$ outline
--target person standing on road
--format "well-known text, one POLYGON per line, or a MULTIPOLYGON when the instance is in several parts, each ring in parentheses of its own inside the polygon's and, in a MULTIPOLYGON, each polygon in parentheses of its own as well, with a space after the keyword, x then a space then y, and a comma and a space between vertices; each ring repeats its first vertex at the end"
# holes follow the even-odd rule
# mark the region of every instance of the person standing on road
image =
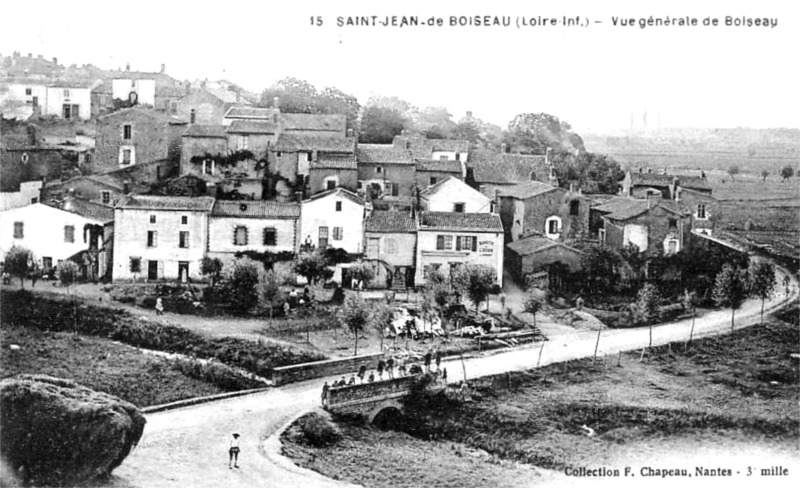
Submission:
POLYGON ((442 358, 442 353, 440 349, 437 349, 435 355, 435 363, 437 372, 440 371, 440 367, 442 358))
POLYGON ((426 372, 430 373, 430 370, 432 355, 430 350, 428 350, 424 356, 424 364, 426 372))
POLYGON ((394 359, 393 357, 389 357, 386 363, 387 372, 389 377, 389 379, 394 379, 394 359))
POLYGON ((327 407, 328 401, 328 394, 330 387, 327 381, 326 381, 323 386, 322 390, 321 399, 322 405, 323 407, 327 407))
POLYGON ((363 383, 365 375, 366 375, 366 367, 363 363, 359 368, 358 375, 359 378, 361 383, 363 383))
POLYGON ((383 359, 382 358, 378 360, 377 367, 377 372, 380 379, 381 380, 382 380, 382 376, 385 368, 385 363, 383 359))
POLYGON ((163 315, 164 311, 164 307, 163 304, 162 299, 163 298, 159 297, 156 300, 155 309, 158 316, 163 315))
POLYGON ((239 433, 233 433, 230 440, 229 455, 229 469, 232 469, 232 467, 239 468, 238 463, 238 455, 240 451, 239 442, 239 433), (230 464, 233 463, 233 466, 230 464))

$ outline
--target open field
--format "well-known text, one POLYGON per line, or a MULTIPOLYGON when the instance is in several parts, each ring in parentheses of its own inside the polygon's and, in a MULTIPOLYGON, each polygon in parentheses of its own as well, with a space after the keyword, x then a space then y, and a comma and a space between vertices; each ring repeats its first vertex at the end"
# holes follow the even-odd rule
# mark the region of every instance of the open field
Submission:
MULTIPOLYGON (((800 414, 798 410, 800 369, 796 357, 800 344, 795 326, 770 318, 765 325, 741 330, 726 336, 695 341, 687 351, 683 345, 658 347, 639 362, 639 353, 622 354, 619 368, 616 357, 559 364, 524 373, 486 379, 476 382, 471 401, 460 405, 444 402, 394 426, 404 432, 376 432, 374 427, 341 423, 345 439, 327 450, 308 446, 298 439, 283 438, 287 451, 298 464, 350 481, 375 486, 443 485, 466 486, 509 485, 510 479, 496 472, 496 464, 519 462, 536 467, 562 471, 569 467, 595 467, 654 466, 668 461, 670 467, 690 469, 712 462, 736 470, 751 464, 758 469, 780 464, 797 467, 800 462, 796 450, 800 432, 800 414), (415 460, 396 463, 393 452, 419 452, 415 460), (479 450, 488 453, 482 457, 462 454, 479 450)), ((515 466, 508 474, 519 483, 534 477, 521 477, 515 466)))

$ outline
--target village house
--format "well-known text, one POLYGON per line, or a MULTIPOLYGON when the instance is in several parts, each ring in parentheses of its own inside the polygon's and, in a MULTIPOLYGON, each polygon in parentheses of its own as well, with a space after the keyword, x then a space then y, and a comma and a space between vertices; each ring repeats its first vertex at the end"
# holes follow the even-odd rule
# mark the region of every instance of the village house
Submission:
POLYGON ((200 265, 208 247, 208 219, 215 200, 210 197, 179 197, 128 195, 115 206, 114 257, 113 281, 126 281, 143 278, 149 281, 168 280, 178 280, 183 282, 200 279, 200 265))
POLYGON ((318 153, 317 159, 310 162, 309 169, 308 190, 310 195, 312 195, 339 187, 346 189, 352 192, 356 192, 358 185, 358 169, 355 154, 318 153))
POLYGON ((91 118, 91 91, 92 85, 88 83, 65 81, 56 81, 48 84, 46 94, 46 106, 43 115, 56 115, 66 120, 78 119, 83 120, 87 120, 91 118))
POLYGON ((250 120, 235 120, 225 127, 225 131, 228 138, 228 148, 230 152, 239 151, 248 151, 253 154, 254 158, 259 160, 268 158, 268 149, 277 142, 279 131, 278 126, 270 121, 250 120))
POLYGON ((470 155, 467 165, 466 182, 488 197, 493 198, 496 190, 501 190, 506 187, 529 181, 537 181, 547 183, 555 187, 559 185, 558 179, 552 166, 546 156, 514 154, 505 152, 504 146, 499 153, 483 151, 473 151, 470 155))
MULTIPOLYGON (((269 166, 272 173, 287 179, 295 186, 302 188, 310 176, 311 165, 319 162, 320 156, 325 156, 323 165, 336 165, 331 159, 347 158, 352 159, 355 152, 356 144, 355 138, 281 134, 278 138, 276 144, 270 150, 269 166)), ((345 180, 347 175, 334 172, 322 177, 322 187, 327 190, 330 181, 345 180)), ((311 191, 313 195, 320 186, 316 183, 311 191)), ((343 171, 348 172, 349 168, 345 167, 343 171)), ((318 163, 315 168, 322 169, 318 163)), ((324 168, 329 170, 337 168, 324 168)), ((343 166, 349 166, 346 162, 343 166)), ((320 176, 319 171, 316 176, 320 176)))
POLYGON ((676 189, 675 198, 675 203, 683 212, 692 215, 692 232, 707 235, 712 235, 719 220, 720 222, 722 206, 718 200, 711 196, 710 192, 700 191, 678 185, 676 189))
POLYGON ((192 91, 178 102, 177 107, 178 115, 187 120, 192 124, 211 125, 222 125, 226 112, 235 104, 224 100, 206 89, 202 88, 197 90, 192 91))
POLYGON ((18 190, 6 192, 7 191, 0 192, 0 212, 40 202, 43 183, 41 180, 34 180, 20 183, 18 190))
POLYGON ((458 179, 452 177, 448 177, 423 190, 419 194, 419 204, 420 208, 427 211, 440 212, 479 213, 492 213, 494 209, 492 200, 458 179))
POLYGON ((371 200, 388 197, 399 197, 412 198, 416 196, 416 166, 409 150, 396 148, 392 145, 359 144, 356 149, 356 156, 358 164, 358 171, 359 189, 363 189, 371 200))
POLYGON ((375 277, 370 285, 371 287, 403 290, 414 285, 416 244, 417 236, 416 224, 410 212, 402 211, 384 211, 374 210, 366 218, 364 224, 364 237, 365 261, 374 264, 375 277))
POLYGON ((218 174, 213 159, 205 156, 213 156, 226 155, 228 151, 228 136, 225 131, 225 127, 221 125, 213 125, 191 124, 186 129, 182 135, 180 175, 192 174, 214 176, 218 174))
POLYGON ((102 115, 121 107, 137 106, 151 108, 172 115, 176 115, 178 101, 186 95, 186 91, 182 83, 166 74, 166 66, 162 64, 159 72, 130 71, 130 65, 126 65, 125 69, 115 70, 102 70, 95 68, 84 73, 76 73, 76 76, 90 77, 94 79, 99 78, 103 84, 94 87, 91 95, 93 104, 92 113, 96 115, 102 115))
POLYGON ((44 271, 51 270, 61 262, 70 259, 76 260, 80 264, 84 264, 78 258, 83 251, 103 249, 104 221, 99 218, 89 218, 39 203, 0 212, 0 259, 4 259, 7 252, 14 246, 20 246, 29 249, 44 271))
POLYGON ((519 284, 535 286, 541 289, 547 289, 550 282, 558 279, 566 272, 574 273, 580 270, 583 252, 567 245, 543 236, 534 235, 511 242, 506 246, 505 261, 505 267, 519 284))
POLYGON ((124 78, 116 78, 111 80, 112 94, 113 99, 126 101, 134 105, 138 104, 144 106, 155 107, 155 96, 156 86, 155 79, 133 78, 122 77, 124 78))
POLYGON ((627 171, 625 177, 620 183, 620 194, 623 196, 637 198, 658 197, 671 200, 676 199, 678 188, 689 189, 699 193, 711 195, 712 190, 703 172, 701 176, 671 175, 664 170, 661 174, 652 173, 650 169, 645 173, 641 167, 635 172, 627 171))
POLYGON ((529 181, 497 190, 497 200, 499 200, 499 211, 506 235, 506 242, 512 242, 534 234, 542 235, 552 240, 571 240, 587 236, 589 232, 590 201, 580 193, 537 181, 529 181))
POLYGON ((423 211, 418 214, 415 285, 420 286, 424 285, 430 272, 436 268, 446 276, 459 265, 468 264, 485 265, 494 269, 496 273, 496 283, 501 286, 503 282, 503 257, 504 253, 503 230, 499 215, 490 213, 428 212, 423 211))
POLYGON ((650 198, 652 199, 629 199, 625 201, 616 200, 599 207, 598 211, 605 212, 602 216, 604 223, 599 235, 600 242, 615 249, 621 249, 633 243, 641 252, 662 252, 666 255, 677 253, 686 247, 691 229, 691 215, 685 213, 673 202, 650 198))
POLYGON ((0 94, 0 102, 3 106, 4 117, 9 118, 6 116, 7 108, 17 104, 25 106, 30 108, 30 114, 37 113, 42 114, 46 111, 47 89, 47 82, 43 80, 39 80, 30 78, 11 78, 3 80, 4 92, 0 94))
POLYGON ((469 154, 469 141, 465 140, 439 139, 430 139, 420 136, 411 136, 402 134, 397 136, 393 140, 393 145, 398 148, 410 151, 414 158, 426 160, 467 162, 469 154))
POLYGON ((241 253, 265 254, 294 253, 298 247, 297 238, 300 213, 300 203, 284 203, 261 201, 227 201, 217 200, 214 204, 209 220, 209 232, 208 257, 219 258, 227 267, 241 253))
POLYGON ((120 110, 98 118, 97 122, 95 156, 93 160, 95 173, 161 160, 168 160, 179 164, 181 151, 181 137, 186 128, 185 121, 150 108, 135 107, 120 110))
POLYGON ((466 172, 466 167, 462 161, 448 160, 422 159, 416 158, 416 185, 418 189, 423 189, 433 185, 450 177, 464 180, 466 172))
POLYGON ((308 247, 312 246, 319 249, 334 248, 342 249, 351 254, 361 254, 363 250, 363 226, 365 207, 365 203, 363 199, 354 193, 342 188, 336 188, 312 196, 301 203, 300 245, 308 247))
POLYGON ((5 192, 11 192, 19 190, 21 182, 37 180, 58 180, 75 165, 66 158, 60 149, 49 145, 37 144, 35 145, 23 145, 11 147, 0 148, 0 166, 2 166, 2 178, 0 178, 0 189, 5 192))
POLYGON ((48 182, 43 191, 43 201, 57 200, 62 201, 70 194, 79 198, 107 205, 114 205, 126 193, 124 182, 119 178, 110 174, 100 174, 98 175, 88 175, 75 177, 67 180, 48 182))
POLYGON ((97 221, 102 223, 102 227, 94 226, 86 228, 89 233, 89 248, 70 258, 70 259, 78 264, 80 272, 80 279, 87 280, 110 279, 113 266, 114 209, 112 205, 108 205, 73 196, 68 196, 56 205, 52 203, 46 203, 53 207, 76 214, 88 219, 97 221))

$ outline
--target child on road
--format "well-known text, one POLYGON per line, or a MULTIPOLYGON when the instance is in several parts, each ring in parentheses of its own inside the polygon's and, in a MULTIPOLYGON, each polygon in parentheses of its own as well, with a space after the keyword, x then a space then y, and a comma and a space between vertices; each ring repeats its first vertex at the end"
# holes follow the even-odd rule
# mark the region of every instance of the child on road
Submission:
POLYGON ((233 467, 239 468, 238 463, 238 455, 240 451, 239 444, 239 433, 233 433, 230 440, 229 455, 229 469, 232 469, 231 463, 233 463, 233 467))

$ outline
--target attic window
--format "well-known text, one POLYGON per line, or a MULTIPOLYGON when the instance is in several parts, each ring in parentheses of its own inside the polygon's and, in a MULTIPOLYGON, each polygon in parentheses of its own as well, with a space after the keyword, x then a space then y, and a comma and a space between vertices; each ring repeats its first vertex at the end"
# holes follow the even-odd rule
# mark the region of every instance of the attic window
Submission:
POLYGON ((280 158, 281 156, 282 158, 282 151, 276 151, 276 156, 280 158))
POLYGON ((239 205, 239 210, 243 212, 245 212, 247 209, 247 204, 243 204, 245 203, 239 205))
POLYGON ((108 191, 103 191, 101 192, 102 198, 102 203, 107 204, 110 202, 110 192, 108 191))
POLYGON ((25 90, 25 94, 28 95, 32 95, 32 88, 26 88, 25 90))
POLYGON ((457 203, 454 203, 454 207, 453 211, 457 213, 464 213, 465 209, 465 203, 461 202, 457 203))
POLYGON ((335 204, 335 210, 338 212, 342 211, 342 202, 340 201, 336 201, 335 204))
POLYGON ((435 185, 437 182, 437 177, 430 177, 429 184, 430 185, 435 185))
POLYGON ((381 173, 383 172, 383 168, 380 166, 376 166, 375 168, 375 172, 377 173, 381 173))
POLYGON ((21 156, 21 162, 23 163, 27 163, 29 160, 29 156, 27 152, 23 152, 21 156))

